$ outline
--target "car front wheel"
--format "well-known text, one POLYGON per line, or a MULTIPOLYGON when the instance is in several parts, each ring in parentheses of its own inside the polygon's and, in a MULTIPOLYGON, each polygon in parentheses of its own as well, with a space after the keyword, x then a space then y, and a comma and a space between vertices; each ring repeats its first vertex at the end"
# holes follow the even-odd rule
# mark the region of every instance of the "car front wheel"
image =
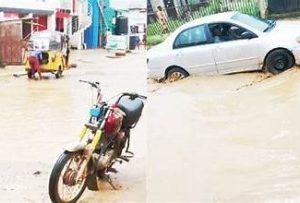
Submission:
POLYGON ((272 51, 267 57, 266 60, 265 69, 271 73, 274 74, 278 74, 294 66, 295 62, 293 57, 292 54, 287 51, 282 49, 272 51))

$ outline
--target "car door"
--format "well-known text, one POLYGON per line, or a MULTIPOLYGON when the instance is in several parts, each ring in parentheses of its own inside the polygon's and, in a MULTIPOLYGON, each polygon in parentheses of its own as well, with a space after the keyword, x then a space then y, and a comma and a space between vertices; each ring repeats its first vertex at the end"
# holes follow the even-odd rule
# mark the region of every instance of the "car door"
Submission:
POLYGON ((239 26, 227 23, 217 23, 208 25, 211 34, 213 39, 218 37, 218 40, 213 41, 214 47, 213 51, 213 55, 215 59, 218 72, 221 74, 254 70, 258 70, 260 68, 259 63, 259 40, 257 36, 253 33, 239 26), (221 29, 220 36, 214 36, 219 32, 214 32, 211 28, 216 25, 221 29), (246 32, 252 36, 250 40, 250 38, 246 39, 242 37, 242 34, 246 32))
POLYGON ((197 75, 198 74, 216 74, 217 72, 216 66, 213 54, 213 46, 209 42, 209 36, 207 28, 207 25, 199 25, 186 29, 179 33, 175 39, 173 46, 173 52, 175 60, 175 64, 187 70, 189 74, 197 75))

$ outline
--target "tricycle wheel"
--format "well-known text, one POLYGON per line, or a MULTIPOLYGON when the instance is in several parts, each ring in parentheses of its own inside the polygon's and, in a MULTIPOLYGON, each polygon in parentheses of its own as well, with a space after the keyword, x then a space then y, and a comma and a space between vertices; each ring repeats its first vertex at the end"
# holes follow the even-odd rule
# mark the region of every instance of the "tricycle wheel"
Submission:
POLYGON ((61 77, 62 77, 62 72, 63 72, 60 66, 58 70, 55 75, 55 76, 57 79, 61 77))

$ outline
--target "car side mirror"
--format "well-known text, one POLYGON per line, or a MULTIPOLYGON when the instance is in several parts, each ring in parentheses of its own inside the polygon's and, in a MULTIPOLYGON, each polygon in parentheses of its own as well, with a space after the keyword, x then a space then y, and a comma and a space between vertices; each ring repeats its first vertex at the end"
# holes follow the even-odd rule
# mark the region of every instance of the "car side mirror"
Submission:
POLYGON ((266 20, 268 24, 272 24, 276 21, 273 20, 266 20))
POLYGON ((242 39, 250 39, 254 38, 254 35, 251 33, 247 31, 246 31, 242 33, 241 36, 242 39))

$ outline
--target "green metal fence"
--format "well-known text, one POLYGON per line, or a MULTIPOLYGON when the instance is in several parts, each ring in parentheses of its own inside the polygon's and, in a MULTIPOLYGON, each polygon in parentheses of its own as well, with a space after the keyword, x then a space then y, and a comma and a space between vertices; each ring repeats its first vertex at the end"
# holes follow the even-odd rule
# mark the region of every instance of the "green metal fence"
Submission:
POLYGON ((174 31, 176 28, 185 23, 194 19, 200 18, 208 15, 226 11, 238 11, 258 17, 260 13, 258 4, 258 0, 211 0, 206 3, 199 5, 195 5, 179 6, 171 8, 162 8, 162 12, 164 12, 167 19, 167 29, 163 29, 163 28, 157 19, 157 11, 153 12, 148 12, 148 19, 147 36, 162 35, 162 34, 174 31), (172 9, 173 14, 171 17, 169 10, 172 9))

